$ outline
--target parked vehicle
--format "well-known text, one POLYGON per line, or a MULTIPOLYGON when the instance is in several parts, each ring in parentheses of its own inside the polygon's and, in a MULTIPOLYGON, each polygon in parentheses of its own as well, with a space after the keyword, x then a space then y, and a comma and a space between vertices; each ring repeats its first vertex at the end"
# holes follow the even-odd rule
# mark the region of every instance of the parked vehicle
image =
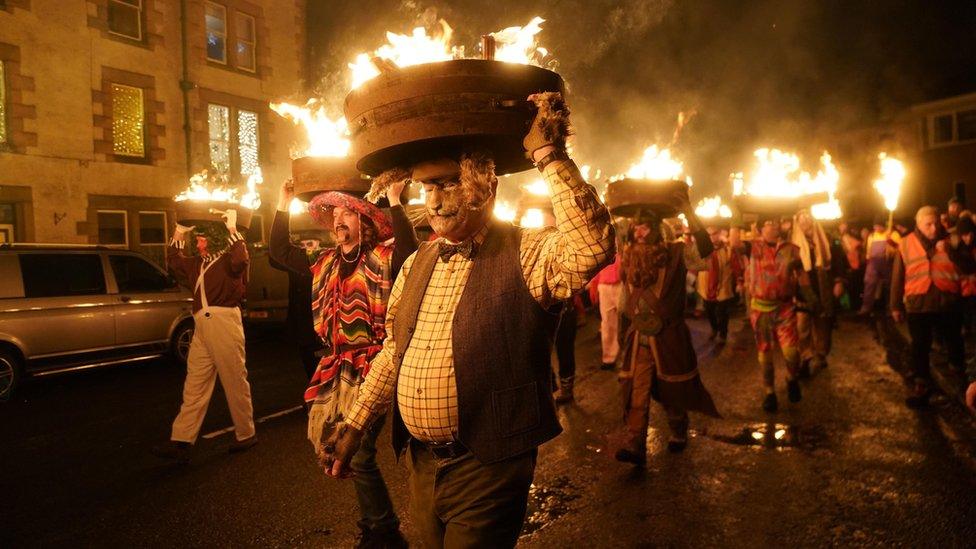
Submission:
POLYGON ((243 316, 246 323, 252 325, 274 323, 282 323, 287 319, 288 303, 288 276, 285 272, 275 269, 271 265, 267 247, 262 245, 250 245, 249 249, 250 257, 250 267, 246 295, 246 305, 243 316))
POLYGON ((192 295, 163 270, 138 253, 96 246, 0 244, 0 399, 8 398, 27 376, 42 376, 121 363, 148 360, 169 354, 180 363, 185 363, 193 333, 192 295))

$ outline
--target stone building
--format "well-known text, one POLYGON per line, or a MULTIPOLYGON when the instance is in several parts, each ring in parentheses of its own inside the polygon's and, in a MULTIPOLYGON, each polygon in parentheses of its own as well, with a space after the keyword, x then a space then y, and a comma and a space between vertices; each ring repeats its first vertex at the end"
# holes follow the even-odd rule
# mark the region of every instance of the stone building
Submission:
POLYGON ((87 243, 123 247, 143 252, 159 260, 175 219, 172 198, 187 185, 189 175, 205 168, 228 169, 232 182, 241 183, 259 164, 264 173, 263 206, 252 227, 251 241, 265 239, 278 183, 290 173, 289 146, 296 138, 294 126, 268 110, 268 102, 301 91, 305 66, 305 0, 0 0, 0 242, 87 243))

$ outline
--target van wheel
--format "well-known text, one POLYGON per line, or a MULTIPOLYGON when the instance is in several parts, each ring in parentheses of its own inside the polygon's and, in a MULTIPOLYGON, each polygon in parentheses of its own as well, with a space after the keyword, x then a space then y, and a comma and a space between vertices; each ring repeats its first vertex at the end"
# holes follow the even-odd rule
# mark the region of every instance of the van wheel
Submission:
POLYGON ((194 325, 192 321, 188 321, 179 325, 175 331, 171 339, 171 344, 170 355, 180 364, 185 366, 187 362, 191 341, 192 342, 194 331, 194 325))
POLYGON ((0 401, 6 401, 10 399, 23 377, 23 370, 19 358, 12 352, 4 349, 0 349, 0 401))

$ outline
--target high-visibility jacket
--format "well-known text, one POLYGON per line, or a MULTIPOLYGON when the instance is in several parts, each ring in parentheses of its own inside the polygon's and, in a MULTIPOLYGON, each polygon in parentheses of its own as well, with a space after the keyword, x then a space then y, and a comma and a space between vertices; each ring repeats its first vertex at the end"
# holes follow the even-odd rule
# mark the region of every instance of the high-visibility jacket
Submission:
POLYGON ((901 244, 900 249, 905 268, 905 296, 926 294, 930 288, 932 283, 939 289, 947 293, 960 293, 960 275, 955 265, 950 259, 946 250, 947 240, 941 240, 936 243, 935 252, 930 260, 927 255, 924 247, 916 234, 912 232, 901 244))

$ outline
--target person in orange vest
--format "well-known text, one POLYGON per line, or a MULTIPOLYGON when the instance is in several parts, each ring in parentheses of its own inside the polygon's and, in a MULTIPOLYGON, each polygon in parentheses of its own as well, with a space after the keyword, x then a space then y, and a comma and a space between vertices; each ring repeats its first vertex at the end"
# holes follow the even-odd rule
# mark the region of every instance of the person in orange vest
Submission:
POLYGON ((907 321, 911 339, 911 367, 913 383, 906 401, 908 407, 917 408, 927 406, 931 395, 931 379, 929 359, 934 330, 940 334, 945 344, 950 365, 960 372, 964 369, 964 348, 961 330, 962 318, 961 277, 975 271, 976 263, 960 244, 958 237, 951 240, 939 222, 938 212, 934 206, 922 206, 915 215, 916 229, 903 239, 893 267, 890 297, 891 315, 896 322, 907 321))

